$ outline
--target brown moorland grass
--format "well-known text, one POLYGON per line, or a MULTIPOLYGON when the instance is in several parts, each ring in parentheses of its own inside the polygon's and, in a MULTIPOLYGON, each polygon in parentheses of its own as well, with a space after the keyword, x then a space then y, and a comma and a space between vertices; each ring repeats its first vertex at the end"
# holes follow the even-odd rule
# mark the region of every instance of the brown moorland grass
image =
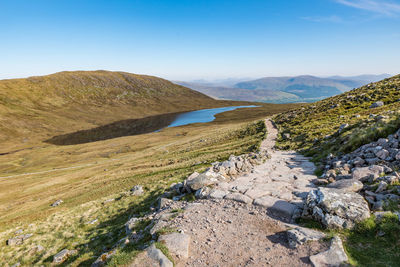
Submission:
POLYGON ((154 115, 243 104, 247 102, 219 101, 198 92, 157 77, 120 72, 100 71, 74 71, 70 72, 62 72, 44 76, 31 77, 22 79, 0 80, 0 141, 1 145, 0 153, 4 153, 30 147, 41 141, 55 136, 96 127, 122 120, 143 118, 154 115))
POLYGON ((214 122, 203 124, 196 124, 180 127, 168 128, 158 132, 143 135, 129 136, 94 142, 65 146, 60 146, 44 143, 40 143, 34 148, 0 156, 0 211, 0 226, 9 219, 18 221, 30 214, 35 217, 41 217, 41 213, 37 212, 37 208, 51 211, 48 206, 54 199, 74 197, 73 205, 94 199, 98 190, 102 196, 106 192, 112 193, 127 188, 135 184, 122 179, 125 175, 146 174, 185 161, 192 164, 205 161, 201 157, 212 152, 214 157, 234 151, 242 145, 239 140, 234 140, 235 144, 221 142, 218 138, 213 137, 211 141, 206 138, 210 132, 217 135, 218 130, 228 133, 249 122, 260 119, 279 111, 290 108, 290 104, 285 106, 264 104, 262 107, 236 110, 219 114, 214 122), (212 147, 212 151, 207 147, 219 142, 218 146, 212 147), (179 159, 172 158, 177 153, 179 159), (183 155, 179 149, 185 149, 183 155), (199 146, 196 152, 192 151, 199 146))
MULTIPOLYGON (((182 179, 193 171, 203 169, 212 161, 225 158, 231 153, 243 153, 257 141, 257 136, 247 136, 239 140, 236 135, 244 125, 217 125, 204 128, 193 126, 190 132, 185 129, 171 128, 160 133, 148 134, 147 139, 148 143, 142 151, 111 154, 102 162, 82 169, 66 170, 43 175, 23 176, 2 181, 2 219, 3 232, 0 237, 2 244, 19 228, 24 229, 25 233, 35 234, 23 246, 15 248, 2 246, 0 250, 1 258, 10 261, 14 259, 26 264, 38 263, 48 265, 53 255, 64 248, 76 249, 80 251, 79 257, 73 260, 73 265, 80 263, 86 265, 93 261, 92 256, 97 256, 116 242, 122 237, 123 225, 132 214, 139 214, 151 205, 158 194, 171 183, 182 179), (144 186, 147 195, 139 198, 120 194, 138 183, 144 186), (38 243, 46 248, 44 255, 29 255, 29 251, 38 243), (64 203, 55 209, 48 206, 57 198, 63 199, 64 203), (120 199, 104 206, 100 203, 109 198, 120 199), (6 198, 4 194, 6 188, 14 188, 6 198), (96 219, 100 220, 94 225, 86 224, 96 219), (163 138, 157 138, 156 134, 163 138)), ((140 137, 143 141, 143 135, 133 138, 125 137, 110 144, 103 144, 103 151, 114 144, 138 143, 140 137)), ((90 150, 87 146, 84 151, 90 150)))
MULTIPOLYGON (((291 109, 297 105, 256 104, 261 107, 236 110, 218 114, 214 122, 203 124, 203 123, 164 129, 160 132, 121 137, 73 145, 60 146, 42 142, 47 139, 36 139, 30 142, 31 148, 0 156, 0 211, 0 258, 11 264, 18 262, 28 265, 50 265, 54 254, 64 248, 78 249, 79 254, 68 262, 73 266, 88 266, 99 254, 110 248, 123 236, 124 224, 131 215, 146 212, 160 193, 172 183, 180 181, 195 170, 203 170, 212 162, 225 159, 231 154, 240 154, 256 148, 262 137, 262 133, 257 132, 248 124, 271 115, 291 109), (17 229, 24 229, 24 233, 35 234, 20 247, 5 247, 6 239, 12 237, 17 229), (143 185, 146 193, 140 197, 128 196, 124 193, 137 183, 143 185), (35 245, 42 245, 46 250, 38 253, 31 252, 35 245), (62 199, 64 203, 55 208, 50 207, 51 203, 58 199, 62 199), (106 204, 101 204, 108 199, 117 199, 106 204), (87 223, 95 219, 99 220, 92 224, 87 223)), ((230 101, 215 105, 241 105, 246 103, 230 101)), ((80 124, 77 130, 89 129, 80 124)), ((62 128, 61 134, 67 132, 66 128, 62 128)), ((41 137, 49 137, 47 133, 41 137)))

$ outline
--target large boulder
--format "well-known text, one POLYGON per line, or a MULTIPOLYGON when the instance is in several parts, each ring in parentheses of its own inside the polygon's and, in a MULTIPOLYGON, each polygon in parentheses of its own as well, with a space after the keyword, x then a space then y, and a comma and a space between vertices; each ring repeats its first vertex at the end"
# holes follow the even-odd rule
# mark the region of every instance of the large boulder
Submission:
POLYGON ((288 222, 292 221, 293 217, 296 213, 298 209, 299 208, 295 205, 286 201, 282 200, 281 199, 269 196, 263 196, 265 197, 261 197, 254 200, 253 204, 259 206, 266 208, 268 214, 288 222))
POLYGON ((232 200, 243 203, 248 204, 252 203, 253 200, 249 197, 240 193, 230 193, 226 195, 225 198, 226 199, 232 200))
POLYGON ((327 188, 331 188, 338 189, 348 192, 356 192, 360 191, 363 187, 363 185, 360 181, 353 179, 343 179, 338 181, 337 181, 327 185, 327 188))
POLYGON ((378 101, 372 104, 371 105, 369 108, 375 108, 380 107, 384 105, 384 102, 380 101, 378 101))
POLYGON ((212 185, 218 182, 218 178, 221 178, 220 175, 210 171, 208 171, 198 175, 191 179, 187 179, 186 184, 192 191, 196 191, 202 188, 207 186, 212 185))
POLYGON ((351 228, 358 222, 370 217, 370 211, 367 203, 361 195, 353 192, 347 192, 343 190, 331 188, 319 188, 309 192, 308 194, 303 212, 303 217, 312 218, 320 222, 327 228, 351 228))
POLYGON ((187 259, 189 256, 189 252, 190 236, 183 233, 173 233, 165 235, 161 235, 158 240, 159 242, 163 242, 168 248, 170 253, 178 257, 179 258, 187 259))
POLYGON ((382 160, 384 160, 389 157, 390 153, 385 149, 379 149, 381 150, 377 150, 375 153, 376 156, 382 160))
POLYGON ((340 238, 338 237, 334 237, 331 242, 330 247, 327 251, 320 253, 316 255, 310 256, 310 260, 314 267, 335 267, 344 266, 344 265, 348 260, 348 258, 344 250, 342 242, 340 238))
POLYGON ((384 167, 376 165, 371 165, 373 166, 365 167, 360 167, 354 168, 352 175, 352 178, 356 180, 365 181, 367 181, 371 179, 375 179, 379 177, 383 172, 384 174, 385 169, 384 167))

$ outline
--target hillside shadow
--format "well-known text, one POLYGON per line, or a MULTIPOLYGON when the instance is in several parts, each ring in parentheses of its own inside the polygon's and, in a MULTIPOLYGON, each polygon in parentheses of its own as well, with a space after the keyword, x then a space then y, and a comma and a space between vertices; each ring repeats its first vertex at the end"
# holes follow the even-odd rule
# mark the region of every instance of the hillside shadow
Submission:
POLYGON ((71 145, 87 143, 115 138, 119 137, 136 135, 150 133, 166 127, 173 122, 180 113, 167 113, 169 114, 164 114, 146 117, 144 118, 123 120, 94 128, 56 136, 44 141, 44 142, 56 145, 71 145))

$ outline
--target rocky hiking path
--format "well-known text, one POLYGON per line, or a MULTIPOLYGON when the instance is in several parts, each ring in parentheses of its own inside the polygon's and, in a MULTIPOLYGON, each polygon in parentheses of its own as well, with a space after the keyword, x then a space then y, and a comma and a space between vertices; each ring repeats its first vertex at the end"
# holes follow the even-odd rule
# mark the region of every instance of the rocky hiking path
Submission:
POLYGON ((290 222, 298 209, 302 207, 303 203, 303 199, 312 188, 316 186, 311 181, 317 178, 314 174, 315 167, 313 163, 309 162, 307 158, 293 151, 282 151, 274 149, 275 142, 278 132, 276 128, 270 120, 266 120, 267 131, 268 133, 267 137, 261 144, 260 150, 268 151, 270 159, 266 160, 263 164, 257 165, 248 173, 237 177, 231 182, 221 182, 214 186, 214 193, 211 197, 215 196, 217 198, 222 196, 226 199, 231 199, 248 204, 252 204, 266 208, 269 215, 283 221, 290 222))
MULTIPOLYGON (((196 197, 201 198, 193 202, 186 202, 161 199, 160 210, 153 218, 154 223, 150 232, 152 234, 169 229, 157 239, 168 248, 176 266, 322 266, 336 266, 327 264, 327 258, 335 258, 333 264, 347 261, 340 239, 333 239, 330 245, 320 240, 326 236, 320 232, 300 227, 292 223, 296 217, 300 217, 305 199, 309 191, 316 187, 311 181, 317 178, 313 173, 316 167, 307 158, 293 151, 278 151, 274 147, 278 132, 272 121, 265 120, 268 136, 261 144, 260 151, 268 151, 270 158, 258 165, 253 165, 251 169, 229 181, 220 180, 212 184, 212 189, 206 186, 196 190, 196 197)), ((153 245, 135 259, 131 266, 172 266, 172 262, 153 245)), ((204 183, 204 177, 196 180, 204 183)), ((191 182, 189 176, 187 183, 191 182)))

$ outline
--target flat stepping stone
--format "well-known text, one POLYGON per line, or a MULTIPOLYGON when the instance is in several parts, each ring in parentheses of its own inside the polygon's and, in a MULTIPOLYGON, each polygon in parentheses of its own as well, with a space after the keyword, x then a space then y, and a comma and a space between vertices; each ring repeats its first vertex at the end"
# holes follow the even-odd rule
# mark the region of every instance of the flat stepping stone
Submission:
POLYGON ((179 258, 187 259, 189 256, 189 252, 190 236, 182 233, 172 233, 165 235, 161 235, 158 240, 161 242, 165 242, 165 244, 168 248, 170 253, 174 255, 179 258))
POLYGON ((292 191, 289 191, 286 190, 282 191, 278 191, 272 194, 271 195, 271 196, 287 201, 291 201, 293 197, 292 191))
POLYGON ((356 192, 360 191, 363 187, 363 183, 360 182, 360 181, 353 179, 342 179, 344 180, 340 180, 327 185, 326 187, 329 188, 334 188, 346 191, 347 192, 356 192))
POLYGON ((253 186, 252 184, 247 184, 243 185, 239 184, 239 185, 232 186, 230 190, 236 192, 242 193, 243 194, 253 186))
POLYGON ((272 180, 273 181, 290 183, 293 182, 293 178, 291 177, 285 176, 281 176, 283 177, 273 177, 272 180))
POLYGON ((252 184, 252 182, 253 178, 249 176, 241 176, 243 177, 239 177, 232 183, 230 184, 238 184, 236 185, 243 184, 252 184))
POLYGON ((257 177, 253 179, 253 183, 262 184, 271 182, 271 178, 267 177, 257 177))
POLYGON ((309 181, 305 179, 302 179, 301 175, 298 179, 293 182, 293 184, 292 184, 295 189, 303 190, 308 192, 309 191, 313 188, 315 188, 315 185, 309 181))
POLYGON ((251 198, 240 193, 231 193, 227 195, 226 194, 225 199, 227 199, 237 201, 242 203, 249 204, 253 202, 253 200, 251 198))
POLYGON ((227 190, 231 189, 232 186, 228 183, 226 182, 221 182, 217 184, 218 189, 223 190, 227 190))
POLYGON ((266 196, 254 200, 253 204, 267 208, 267 211, 271 214, 279 217, 287 221, 291 221, 292 217, 294 213, 297 209, 297 206, 288 202, 274 197, 266 196))
POLYGON ((213 189, 210 191, 209 198, 218 199, 223 199, 228 193, 228 191, 215 189, 213 189))
POLYGON ((252 188, 246 191, 245 195, 253 199, 256 199, 265 196, 271 195, 271 192, 266 190, 265 189, 256 187, 257 188, 252 188))
POLYGON ((10 246, 22 245, 23 244, 25 240, 29 239, 34 234, 22 234, 24 235, 20 235, 16 237, 8 239, 7 241, 7 245, 10 246))
POLYGON ((282 182, 269 182, 271 183, 259 184, 255 185, 253 188, 249 189, 245 192, 245 195, 253 199, 259 198, 263 196, 273 195, 273 194, 277 192, 282 193, 280 192, 285 191, 285 188, 290 187, 292 186, 288 183, 282 182))

